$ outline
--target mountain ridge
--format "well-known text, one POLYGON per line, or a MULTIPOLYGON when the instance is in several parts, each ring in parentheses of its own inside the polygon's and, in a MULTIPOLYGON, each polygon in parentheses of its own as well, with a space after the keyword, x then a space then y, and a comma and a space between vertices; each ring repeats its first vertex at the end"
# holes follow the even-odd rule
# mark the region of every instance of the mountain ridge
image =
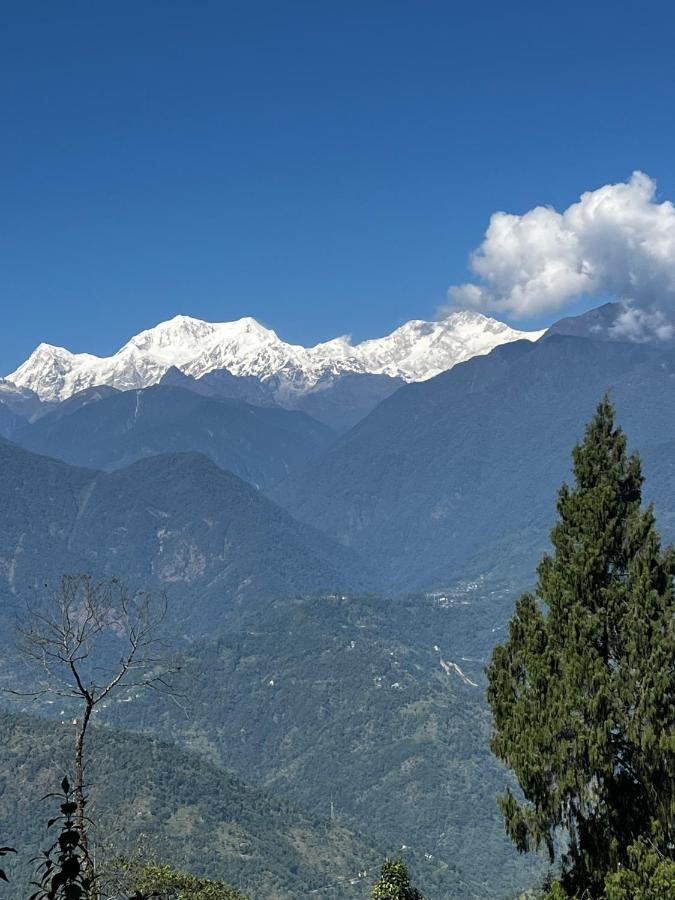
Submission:
POLYGON ((28 450, 61 459, 72 465, 105 470, 121 468, 141 458, 168 452, 201 452, 222 468, 259 487, 272 486, 332 442, 335 433, 303 412, 287 410, 276 405, 263 407, 239 400, 212 398, 184 388, 161 384, 143 389, 121 392, 111 388, 96 389, 95 395, 109 391, 108 395, 86 402, 93 389, 74 395, 37 421, 15 429, 11 435, 13 441, 28 450))
POLYGON ((158 382, 172 366, 196 379, 216 369, 226 369, 235 376, 253 376, 265 382, 276 378, 275 395, 280 398, 305 393, 323 379, 358 373, 384 375, 409 381, 425 380, 472 356, 488 352, 499 344, 520 339, 537 340, 544 331, 522 332, 476 312, 460 311, 435 322, 411 320, 383 338, 366 340, 354 345, 348 337, 338 337, 309 348, 284 342, 272 331, 249 316, 233 322, 211 323, 181 315, 135 335, 112 357, 100 357, 87 353, 72 353, 64 348, 43 343, 5 380, 21 389, 30 389, 44 401, 59 401, 90 387, 105 385, 122 390, 146 387, 158 382))

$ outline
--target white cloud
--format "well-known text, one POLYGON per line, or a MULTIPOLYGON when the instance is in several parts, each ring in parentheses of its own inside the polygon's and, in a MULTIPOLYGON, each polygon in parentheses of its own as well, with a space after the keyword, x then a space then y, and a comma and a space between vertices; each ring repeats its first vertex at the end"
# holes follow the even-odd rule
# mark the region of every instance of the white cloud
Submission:
POLYGON ((644 309, 631 305, 625 305, 615 321, 611 326, 609 330, 611 336, 618 339, 624 339, 635 342, 649 341, 655 337, 660 340, 670 340, 675 333, 675 325, 670 321, 659 308, 644 309))
POLYGON ((483 243, 472 255, 470 265, 477 282, 451 287, 448 293, 451 306, 469 307, 506 314, 515 319, 524 319, 563 309, 581 295, 610 296, 630 304, 617 328, 639 340, 641 335, 671 327, 655 307, 675 307, 675 208, 670 201, 656 202, 656 183, 642 172, 635 172, 628 182, 608 185, 587 193, 561 213, 549 207, 537 207, 520 216, 499 212, 492 215, 483 243), (632 306, 652 309, 647 314, 632 306))

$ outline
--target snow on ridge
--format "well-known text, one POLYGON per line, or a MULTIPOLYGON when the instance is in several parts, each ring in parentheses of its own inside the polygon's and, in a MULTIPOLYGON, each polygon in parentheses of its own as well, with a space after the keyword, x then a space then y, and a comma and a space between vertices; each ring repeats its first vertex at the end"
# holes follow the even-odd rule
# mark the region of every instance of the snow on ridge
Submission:
POLYGON ((474 311, 460 311, 438 321, 411 320, 383 338, 367 340, 354 345, 349 337, 341 336, 309 348, 284 342, 275 332, 248 316, 232 322, 214 323, 180 315, 141 332, 110 357, 99 357, 86 353, 74 354, 64 348, 41 343, 26 361, 6 378, 17 386, 34 390, 42 400, 59 401, 91 386, 108 385, 123 390, 142 388, 157 383, 172 365, 197 379, 215 369, 227 369, 236 376, 251 375, 263 380, 276 379, 279 393, 302 393, 313 388, 320 380, 348 373, 384 374, 410 381, 426 380, 473 356, 487 353, 499 344, 521 339, 537 340, 543 332, 523 332, 474 311))

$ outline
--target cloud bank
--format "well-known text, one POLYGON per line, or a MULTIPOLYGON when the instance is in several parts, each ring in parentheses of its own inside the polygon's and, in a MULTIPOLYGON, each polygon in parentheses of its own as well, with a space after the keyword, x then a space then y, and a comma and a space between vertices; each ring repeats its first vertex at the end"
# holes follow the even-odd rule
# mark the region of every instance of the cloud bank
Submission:
POLYGON ((520 216, 501 212, 493 213, 483 242, 471 257, 470 267, 477 282, 450 287, 448 294, 450 306, 502 313, 518 320, 562 310, 581 295, 611 297, 627 304, 616 326, 626 336, 638 341, 648 332, 670 338, 668 322, 661 309, 675 309, 675 208, 670 201, 656 202, 656 182, 637 170, 627 182, 607 185, 585 194, 561 213, 550 207, 537 207, 520 216))

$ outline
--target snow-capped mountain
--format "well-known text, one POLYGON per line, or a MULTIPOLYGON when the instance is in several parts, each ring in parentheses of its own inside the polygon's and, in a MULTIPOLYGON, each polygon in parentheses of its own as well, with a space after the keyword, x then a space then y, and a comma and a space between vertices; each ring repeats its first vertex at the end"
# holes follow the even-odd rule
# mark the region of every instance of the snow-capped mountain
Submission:
POLYGON ((416 320, 408 322, 387 336, 353 345, 346 336, 308 348, 283 342, 274 331, 249 318, 223 323, 210 323, 185 316, 177 316, 135 336, 111 357, 103 358, 86 353, 74 354, 63 348, 41 343, 23 364, 6 378, 14 385, 32 390, 44 401, 61 401, 84 389, 99 385, 107 385, 122 390, 141 388, 157 383, 172 365, 196 379, 214 370, 226 369, 236 376, 253 376, 263 381, 275 380, 278 397, 305 393, 324 381, 349 373, 383 374, 409 381, 423 381, 473 356, 487 353, 499 344, 521 339, 537 340, 543 332, 522 332, 475 312, 461 311, 435 322, 416 320))
POLYGON ((40 409, 43 405, 36 393, 26 387, 19 386, 6 379, 0 378, 0 404, 14 413, 25 419, 29 419, 38 413, 40 409))

